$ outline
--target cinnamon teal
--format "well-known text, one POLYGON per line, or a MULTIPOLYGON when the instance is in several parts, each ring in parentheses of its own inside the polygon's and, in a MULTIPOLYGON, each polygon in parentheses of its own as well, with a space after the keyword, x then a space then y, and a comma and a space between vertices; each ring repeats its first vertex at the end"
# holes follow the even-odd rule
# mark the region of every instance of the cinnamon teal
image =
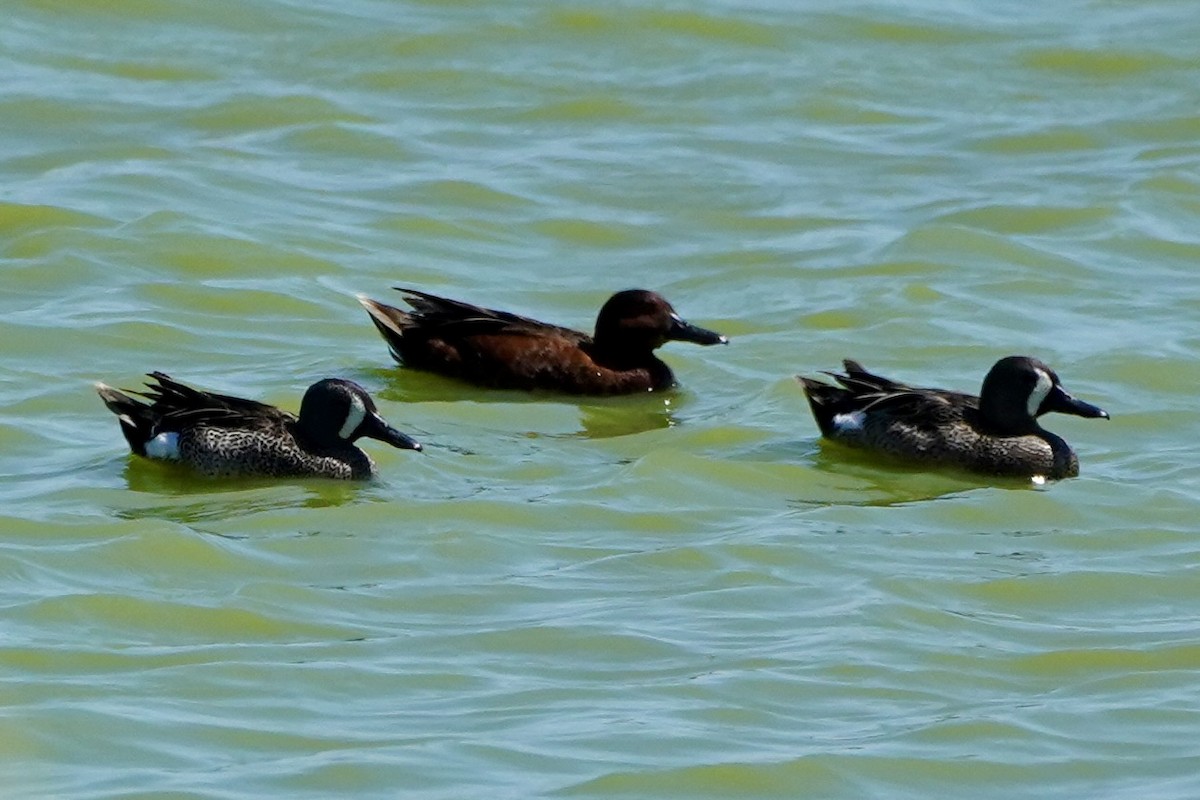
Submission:
POLYGON ((1089 418, 1109 418, 1107 411, 1072 397, 1063 387, 1057 374, 1039 359, 1023 356, 1010 356, 999 360, 986 375, 979 396, 937 389, 913 387, 869 373, 857 361, 844 360, 845 374, 828 373, 840 386, 798 376, 822 435, 835 441, 933 466, 951 466, 985 474, 1055 479, 1079 475, 1078 457, 1063 439, 1041 427, 1036 418, 1051 411, 1089 418))
POLYGON ((397 287, 413 310, 408 312, 362 296, 358 297, 397 360, 407 366, 435 372, 487 387, 524 390, 537 389, 584 395, 613 395, 667 389, 676 383, 671 369, 652 352, 668 341, 676 340, 708 345, 728 343, 726 336, 685 322, 659 293, 637 289, 617 292, 600 309, 593 336, 575 330, 410 289, 397 287))
POLYGON ((374 438, 398 448, 420 450, 422 445, 384 422, 370 396, 360 385, 347 380, 328 378, 313 384, 303 396, 299 416, 260 402, 198 390, 175 381, 162 372, 149 373, 148 391, 123 392, 100 383, 95 386, 107 407, 119 417, 121 429, 133 453, 153 459, 180 462, 207 476, 320 477, 343 479, 367 479, 376 474, 373 460, 353 443, 362 436, 374 438), (134 398, 131 394, 148 399, 149 403, 134 398))

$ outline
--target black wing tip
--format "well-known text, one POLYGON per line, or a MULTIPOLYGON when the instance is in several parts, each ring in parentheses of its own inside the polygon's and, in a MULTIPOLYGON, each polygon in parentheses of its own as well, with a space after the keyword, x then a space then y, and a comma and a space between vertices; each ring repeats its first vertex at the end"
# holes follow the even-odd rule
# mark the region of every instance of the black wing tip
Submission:
POLYGON ((839 387, 814 378, 810 378, 803 375, 795 375, 797 380, 803 388, 810 410, 819 430, 823 436, 829 437, 831 433, 831 422, 833 414, 831 407, 836 401, 847 393, 839 387))
POLYGON ((817 379, 797 374, 794 377, 802 386, 806 393, 810 393, 813 391, 818 391, 822 388, 832 388, 829 384, 817 379))
POLYGON ((161 386, 181 386, 184 385, 174 379, 166 373, 158 370, 146 373, 146 377, 150 378, 161 386))
POLYGON ((446 298, 441 296, 404 286, 392 286, 393 289, 401 293, 406 301, 411 303, 413 299, 420 301, 426 301, 432 303, 440 303, 451 302, 446 298))
MULTIPOLYGON (((442 314, 463 314, 462 309, 471 308, 466 304, 430 293, 402 286, 392 286, 394 290, 401 292, 404 300, 413 310, 412 315, 419 317, 436 316, 442 314)), ((395 313, 402 314, 409 314, 396 308, 395 313)))

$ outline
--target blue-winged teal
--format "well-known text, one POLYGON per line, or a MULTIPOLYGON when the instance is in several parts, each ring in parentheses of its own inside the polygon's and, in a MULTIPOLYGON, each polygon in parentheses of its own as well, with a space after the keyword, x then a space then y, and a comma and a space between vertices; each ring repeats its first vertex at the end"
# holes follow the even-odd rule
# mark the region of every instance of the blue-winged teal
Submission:
POLYGON ((344 479, 365 479, 375 476, 375 465, 368 455, 353 443, 362 436, 374 438, 398 448, 421 450, 420 443, 389 426, 381 417, 367 391, 352 381, 328 378, 313 384, 305 393, 298 417, 275 407, 255 401, 197 390, 181 384, 160 372, 149 373, 148 391, 130 392, 150 400, 149 404, 101 383, 96 388, 108 408, 119 417, 121 429, 135 455, 183 463, 208 476, 322 477, 344 479))
POLYGON ((1036 417, 1051 411, 1091 418, 1109 418, 1107 412, 1067 394, 1055 372, 1040 360, 1024 356, 1009 356, 998 361, 985 377, 980 396, 936 389, 913 387, 871 374, 855 361, 844 360, 845 374, 828 373, 840 386, 798 376, 822 435, 842 443, 936 466, 950 466, 993 475, 1041 477, 1052 479, 1077 476, 1079 468, 1076 455, 1062 438, 1040 427, 1036 417))
POLYGON ((612 395, 665 389, 675 385, 670 368, 652 353, 667 341, 677 340, 706 345, 727 343, 726 336, 686 323, 660 294, 642 289, 616 292, 600 310, 593 335, 504 312, 488 309, 397 286, 413 309, 412 313, 360 296, 360 300, 389 346, 394 358, 407 366, 432 371, 488 387, 527 390, 538 389, 585 395, 612 395))

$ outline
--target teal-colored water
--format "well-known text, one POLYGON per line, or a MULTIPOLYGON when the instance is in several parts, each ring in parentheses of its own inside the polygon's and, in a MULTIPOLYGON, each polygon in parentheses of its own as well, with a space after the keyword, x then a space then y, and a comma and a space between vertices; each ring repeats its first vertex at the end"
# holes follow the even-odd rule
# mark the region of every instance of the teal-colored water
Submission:
POLYGON ((1200 17, 1190 2, 943 3, 628 2, 617 4, 259 0, 14 0, 0 29, 0 715, 0 776, 6 796, 92 798, 798 798, 1193 798, 1200 794, 1200 620, 1196 387, 1200 384, 1200 17), (401 283, 586 329, 611 290, 642 285, 662 291, 688 319, 730 335, 728 348, 664 347, 683 388, 672 394, 590 402, 485 392, 395 367, 353 295, 387 297, 401 283), (901 380, 975 391, 990 363, 1012 352, 1042 356, 1075 394, 1110 410, 1113 420, 1047 419, 1080 453, 1082 477, 1039 488, 897 469, 821 444, 793 374, 835 368, 848 355, 901 380), (329 374, 362 381, 391 422, 428 445, 423 455, 367 443, 383 474, 371 485, 210 483, 132 458, 91 383, 133 386, 152 368, 207 388, 296 407, 306 385, 329 374))

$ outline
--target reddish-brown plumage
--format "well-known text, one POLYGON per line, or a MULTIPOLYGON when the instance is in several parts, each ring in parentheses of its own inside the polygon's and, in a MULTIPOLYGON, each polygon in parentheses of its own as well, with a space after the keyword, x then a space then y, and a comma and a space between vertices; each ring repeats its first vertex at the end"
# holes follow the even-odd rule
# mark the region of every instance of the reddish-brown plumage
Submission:
POLYGON ((722 335, 685 323, 662 296, 645 290, 629 290, 615 294, 600 311, 594 337, 575 330, 402 288, 411 313, 364 297, 359 298, 398 361, 410 367, 431 371, 487 387, 526 390, 544 390, 593 395, 621 394, 664 389, 674 385, 672 370, 652 353, 668 340, 685 340, 707 345, 727 342, 722 335))

